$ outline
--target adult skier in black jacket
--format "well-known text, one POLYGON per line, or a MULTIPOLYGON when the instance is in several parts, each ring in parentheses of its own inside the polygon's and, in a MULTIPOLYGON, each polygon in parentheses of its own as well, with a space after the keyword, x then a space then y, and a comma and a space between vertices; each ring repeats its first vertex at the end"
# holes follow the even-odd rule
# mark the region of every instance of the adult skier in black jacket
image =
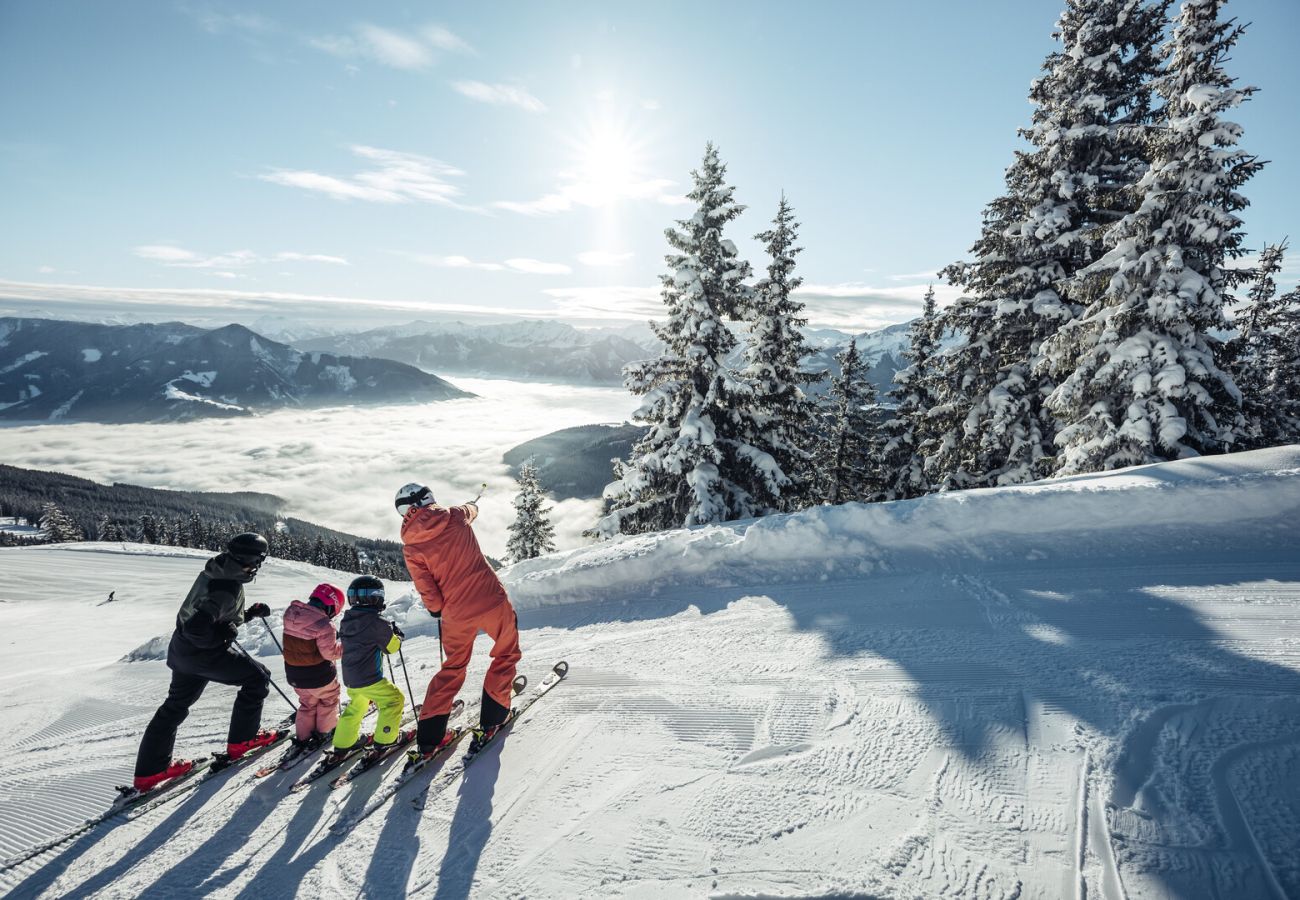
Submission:
POLYGON ((193 761, 171 759, 178 728, 209 682, 239 686, 230 721, 227 754, 235 760, 254 748, 275 741, 278 733, 259 730, 263 703, 268 693, 270 674, 266 667, 231 648, 240 624, 271 612, 265 603, 255 603, 246 609, 243 585, 252 581, 267 555, 270 546, 262 536, 248 531, 229 540, 226 551, 208 561, 177 613, 176 626, 168 648, 167 665, 173 671, 168 695, 145 730, 137 756, 133 787, 142 792, 191 770, 193 761))

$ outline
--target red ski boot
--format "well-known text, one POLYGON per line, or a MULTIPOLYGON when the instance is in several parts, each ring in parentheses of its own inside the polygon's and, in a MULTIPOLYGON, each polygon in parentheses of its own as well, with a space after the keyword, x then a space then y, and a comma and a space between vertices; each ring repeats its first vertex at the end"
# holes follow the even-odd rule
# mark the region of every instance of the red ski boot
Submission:
POLYGON ((136 791, 143 793, 151 790, 164 782, 188 773, 196 764, 191 760, 177 760, 170 763, 168 767, 160 773, 146 776, 135 776, 133 786, 136 791))
POLYGON ((227 758, 232 762, 241 758, 252 750, 271 744, 280 739, 282 732, 261 730, 254 737, 246 741, 228 744, 227 753, 227 758))

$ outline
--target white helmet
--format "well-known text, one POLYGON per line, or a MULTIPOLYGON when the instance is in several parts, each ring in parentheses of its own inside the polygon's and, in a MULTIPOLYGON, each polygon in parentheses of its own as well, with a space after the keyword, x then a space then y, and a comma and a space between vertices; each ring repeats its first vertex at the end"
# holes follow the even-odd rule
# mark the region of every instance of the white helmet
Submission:
POLYGON ((433 504, 435 500, 431 491, 427 486, 416 483, 408 483, 398 490, 395 497, 395 506, 399 514, 404 516, 413 508, 419 508, 433 504))

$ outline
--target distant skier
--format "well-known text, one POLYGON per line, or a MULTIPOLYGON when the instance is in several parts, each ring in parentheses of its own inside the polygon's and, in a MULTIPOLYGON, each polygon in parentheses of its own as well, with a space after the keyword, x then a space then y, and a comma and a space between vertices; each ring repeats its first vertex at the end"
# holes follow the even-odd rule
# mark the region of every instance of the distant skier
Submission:
POLYGON ((479 511, 474 501, 447 509, 436 504, 429 487, 410 483, 397 492, 394 505, 403 518, 401 533, 405 563, 427 610, 440 621, 440 634, 446 657, 439 672, 431 679, 420 713, 417 736, 420 754, 432 753, 444 741, 452 703, 463 684, 476 636, 481 629, 493 639, 492 660, 484 680, 479 729, 487 735, 494 733, 509 715, 516 667, 522 656, 519 645, 516 613, 505 590, 480 549, 471 526, 479 511))
POLYGON ((114 602, 115 598, 115 590, 111 591, 106 600, 105 603, 109 603, 114 602))
POLYGON ((383 582, 376 577, 365 574, 353 580, 347 590, 348 609, 341 622, 339 632, 343 650, 342 659, 343 681, 348 690, 349 703, 338 721, 333 740, 333 754, 347 754, 359 741, 362 720, 372 702, 378 708, 378 717, 372 745, 366 749, 367 754, 376 754, 385 747, 397 741, 405 699, 399 688, 383 676, 383 656, 398 651, 403 635, 398 627, 380 614, 386 605, 383 582))
POLYGON ((293 601, 284 614, 283 649, 286 678, 298 695, 299 707, 295 722, 295 749, 300 752, 320 746, 325 736, 335 729, 339 716, 340 686, 334 661, 343 657, 343 648, 332 620, 345 608, 344 592, 330 583, 322 583, 313 590, 307 602, 293 601))
POLYGON ((171 759, 177 730, 210 681, 239 687, 229 724, 227 754, 236 760, 254 748, 274 742, 280 734, 259 729, 263 703, 267 695, 270 675, 266 667, 231 649, 241 623, 270 614, 269 606, 258 602, 245 609, 244 584, 253 581, 270 548, 264 537, 248 531, 229 540, 226 550, 208 561, 177 613, 175 630, 168 647, 167 666, 173 670, 168 695, 146 728, 138 751, 133 787, 142 792, 189 771, 194 761, 171 759))

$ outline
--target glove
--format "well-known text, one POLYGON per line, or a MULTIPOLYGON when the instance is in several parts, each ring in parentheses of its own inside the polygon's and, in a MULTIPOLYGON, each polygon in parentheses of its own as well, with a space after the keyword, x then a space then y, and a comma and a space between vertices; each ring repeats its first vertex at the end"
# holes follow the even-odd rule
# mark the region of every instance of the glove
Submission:
POLYGON ((429 613, 432 618, 440 620, 442 615, 441 611, 430 611, 429 613))
POLYGON ((219 637, 228 645, 234 641, 238 635, 238 626, 232 622, 217 623, 215 630, 219 637))
POLYGON ((393 624, 392 627, 394 634, 398 637, 404 639, 405 636, 403 631, 395 624, 393 624))
POLYGON ((244 618, 245 622, 250 621, 255 618, 264 618, 270 615, 271 610, 267 604, 263 603, 255 603, 246 609, 244 618))

